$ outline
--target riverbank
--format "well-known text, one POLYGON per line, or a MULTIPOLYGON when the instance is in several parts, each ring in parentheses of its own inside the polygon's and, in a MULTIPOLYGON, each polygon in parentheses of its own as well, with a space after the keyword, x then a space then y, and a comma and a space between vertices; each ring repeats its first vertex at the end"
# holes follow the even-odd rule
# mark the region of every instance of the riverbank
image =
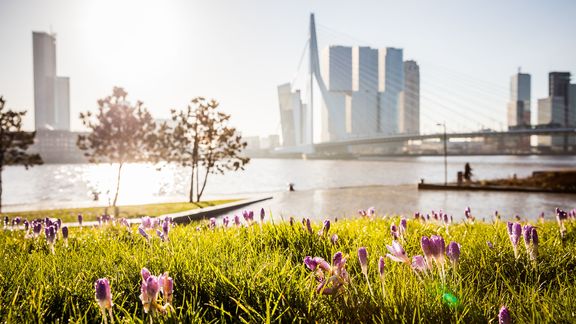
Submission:
MULTIPOLYGON (((238 199, 230 199, 228 200, 220 200, 202 201, 198 203, 190 203, 186 202, 176 203, 161 203, 136 205, 118 206, 119 210, 119 218, 126 218, 128 219, 146 216, 154 217, 166 214, 170 214, 203 208, 216 206, 233 202, 238 201, 238 199)), ((2 215, 12 219, 16 217, 30 220, 39 218, 42 219, 46 217, 53 218, 57 218, 61 219, 63 223, 76 222, 78 221, 77 215, 82 213, 84 222, 97 221, 97 217, 103 214, 113 214, 113 209, 105 207, 85 207, 83 208, 75 208, 53 209, 3 213, 2 215)))
MULTIPOLYGON (((548 322, 574 322, 576 286, 573 274, 576 269, 576 228, 572 222, 566 222, 567 234, 562 240, 556 221, 538 224, 538 254, 533 261, 521 238, 516 259, 505 222, 445 225, 433 222, 422 223, 409 218, 401 242, 410 261, 405 264, 385 257, 389 252, 384 245, 391 244, 390 224, 399 222, 399 216, 383 219, 380 215, 376 219, 360 218, 335 221, 319 235, 323 222, 312 222, 310 232, 299 223, 254 223, 250 226, 222 226, 221 220, 213 230, 205 220, 192 226, 175 226, 164 241, 149 228, 149 241, 134 227, 116 226, 71 229, 66 243, 58 233, 53 254, 42 233, 38 238, 26 238, 23 231, 0 231, 0 306, 0 321, 9 323, 40 322, 101 322, 102 315, 95 300, 94 283, 100 277, 110 281, 113 322, 142 322, 157 321, 192 322, 233 321, 260 322, 434 322, 479 323, 496 322, 500 307, 506 306, 514 323, 548 322), (169 314, 144 313, 140 299, 143 267, 156 276, 167 272, 174 282, 169 314), (442 261, 429 259, 430 268, 419 270, 411 266, 412 257, 423 253, 420 246, 421 236, 441 235, 447 244, 452 241, 460 244, 458 263, 454 264, 442 253, 442 261), (344 255, 346 276, 341 272, 332 273, 343 285, 332 295, 317 293, 319 275, 303 264, 305 256, 320 257, 334 266, 333 256, 339 251, 344 255), (367 249, 366 278, 356 253, 361 246, 367 249), (379 256, 384 256, 383 278, 379 276, 379 256)), ((157 303, 165 305, 167 296, 158 294, 157 303)), ((335 288, 332 281, 325 288, 335 288)))

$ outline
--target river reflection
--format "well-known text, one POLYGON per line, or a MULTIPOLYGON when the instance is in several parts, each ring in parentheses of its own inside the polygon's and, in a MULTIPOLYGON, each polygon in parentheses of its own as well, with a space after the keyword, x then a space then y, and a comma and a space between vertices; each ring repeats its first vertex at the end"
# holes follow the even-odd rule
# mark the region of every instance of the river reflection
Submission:
MULTIPOLYGON (((405 212, 442 208, 460 210, 469 205, 492 212, 495 208, 504 211, 509 208, 511 213, 518 212, 516 207, 533 206, 539 210, 541 204, 558 203, 553 196, 571 202, 570 196, 521 194, 493 193, 417 192, 414 185, 423 177, 428 182, 444 182, 443 157, 421 157, 417 158, 392 158, 374 161, 253 159, 243 171, 221 175, 211 175, 204 199, 239 197, 260 194, 274 194, 279 197, 273 201, 281 202, 288 183, 293 181, 297 190, 282 210, 310 216, 320 217, 324 214, 341 215, 374 205, 382 210, 405 212), (360 186, 391 186, 410 185, 397 190, 327 190, 341 187, 360 186), (395 205, 384 205, 391 202, 395 205)), ((108 165, 75 164, 71 165, 45 165, 34 167, 27 171, 22 167, 7 167, 3 174, 4 184, 3 206, 5 211, 96 205, 107 205, 114 192, 116 177, 115 166, 108 165), (92 192, 99 192, 99 201, 92 201, 92 192)), ((141 164, 129 164, 124 167, 118 203, 122 205, 186 200, 190 181, 190 170, 169 164, 160 169, 156 166, 141 164)), ((449 181, 455 181, 456 172, 462 170, 466 161, 471 163, 475 177, 482 179, 527 175, 536 170, 576 168, 576 159, 572 157, 536 157, 486 156, 482 157, 449 157, 448 169, 449 181)))

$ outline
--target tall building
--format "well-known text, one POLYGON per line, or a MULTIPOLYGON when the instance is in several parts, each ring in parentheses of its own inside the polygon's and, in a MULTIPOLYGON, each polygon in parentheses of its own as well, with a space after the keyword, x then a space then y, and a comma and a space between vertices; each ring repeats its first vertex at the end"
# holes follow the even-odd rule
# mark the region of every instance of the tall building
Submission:
MULTIPOLYGON (((549 72, 549 97, 538 100, 538 125, 547 125, 553 127, 576 127, 576 99, 572 96, 576 94, 576 85, 570 84, 571 73, 567 72, 549 72)), ((563 135, 551 136, 547 136, 538 136, 538 144, 541 146, 549 146, 553 149, 560 148, 567 152, 569 146, 576 144, 574 136, 563 135)))
POLYGON ((378 50, 367 47, 359 47, 357 46, 352 48, 352 78, 353 92, 350 99, 350 103, 347 107, 347 132, 349 136, 358 137, 368 136, 377 133, 378 129, 378 111, 379 107, 378 98, 378 50))
POLYGON ((549 72, 549 97, 558 97, 563 98, 564 104, 564 112, 563 114, 564 120, 561 124, 567 126, 569 122, 570 118, 569 113, 569 91, 571 75, 569 72, 549 72))
POLYGON ((349 92, 353 90, 352 81, 353 80, 352 73, 352 48, 344 46, 330 46, 322 51, 322 72, 323 78, 327 85, 328 90, 334 92, 349 92))
POLYGON ((511 77, 510 88, 510 100, 508 104, 508 128, 519 128, 529 126, 531 117, 531 78, 530 74, 518 73, 511 77))
POLYGON ((419 67, 416 61, 409 60, 404 62, 404 86, 399 98, 399 122, 398 120, 399 133, 408 134, 419 134, 420 126, 420 78, 419 67))
POLYGON ((35 115, 35 126, 36 130, 70 130, 69 78, 56 76, 56 40, 54 35, 43 32, 33 32, 33 53, 34 87, 35 115))
POLYGON ((307 115, 301 100, 300 90, 292 91, 290 83, 278 86, 279 103, 282 131, 282 140, 283 146, 294 146, 309 143, 311 134, 306 134, 307 126, 307 115))
POLYGON ((379 49, 379 57, 378 72, 380 97, 379 100, 379 113, 378 118, 379 132, 385 134, 394 134, 398 133, 398 105, 400 94, 404 86, 403 50, 395 48, 379 49))

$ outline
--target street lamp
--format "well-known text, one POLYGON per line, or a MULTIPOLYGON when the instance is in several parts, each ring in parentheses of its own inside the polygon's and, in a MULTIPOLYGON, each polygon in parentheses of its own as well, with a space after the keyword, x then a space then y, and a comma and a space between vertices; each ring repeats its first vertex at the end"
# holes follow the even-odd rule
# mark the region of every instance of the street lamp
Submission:
POLYGON ((447 138, 446 127, 446 123, 445 121, 441 123, 437 123, 437 126, 443 126, 443 130, 444 146, 444 184, 446 187, 447 183, 447 138))

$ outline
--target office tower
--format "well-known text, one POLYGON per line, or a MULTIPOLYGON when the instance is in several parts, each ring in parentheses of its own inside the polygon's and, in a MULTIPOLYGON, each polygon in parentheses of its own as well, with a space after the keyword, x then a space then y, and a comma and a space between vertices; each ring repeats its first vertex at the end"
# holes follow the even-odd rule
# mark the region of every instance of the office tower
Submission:
POLYGON ((280 114, 282 130, 282 138, 283 146, 292 146, 301 145, 307 143, 311 143, 311 134, 309 134, 308 120, 304 105, 302 104, 300 90, 292 91, 290 83, 287 83, 282 85, 278 86, 278 91, 280 114))
POLYGON ((571 74, 568 72, 549 72, 549 97, 556 97, 563 98, 564 108, 562 125, 567 126, 570 118, 569 113, 569 90, 571 74))
POLYGON ((531 78, 530 74, 518 73, 511 77, 510 88, 510 100, 508 104, 508 125, 509 129, 526 127, 530 126, 531 110, 531 78))
POLYGON ((35 126, 36 130, 70 130, 69 78, 56 76, 56 40, 54 35, 42 32, 33 32, 34 99, 35 105, 35 126))
POLYGON ((398 133, 398 104, 400 92, 403 90, 404 82, 403 50, 394 48, 379 49, 379 58, 378 71, 380 96, 378 121, 379 127, 379 132, 386 134, 394 134, 398 133))
POLYGON ((420 112, 420 78, 419 67, 416 61, 409 60, 404 62, 404 86, 399 98, 399 119, 398 123, 399 129, 399 133, 408 134, 419 134, 420 122, 419 114, 420 112))
POLYGON ((378 50, 367 47, 356 47, 352 48, 352 85, 353 91, 350 104, 347 107, 346 130, 349 135, 355 137, 359 137, 372 135, 376 133, 378 129, 377 119, 378 115, 378 50))
POLYGON ((352 91, 352 48, 344 46, 330 46, 322 51, 322 72, 323 78, 327 85, 328 91, 339 92, 348 92, 352 91))

